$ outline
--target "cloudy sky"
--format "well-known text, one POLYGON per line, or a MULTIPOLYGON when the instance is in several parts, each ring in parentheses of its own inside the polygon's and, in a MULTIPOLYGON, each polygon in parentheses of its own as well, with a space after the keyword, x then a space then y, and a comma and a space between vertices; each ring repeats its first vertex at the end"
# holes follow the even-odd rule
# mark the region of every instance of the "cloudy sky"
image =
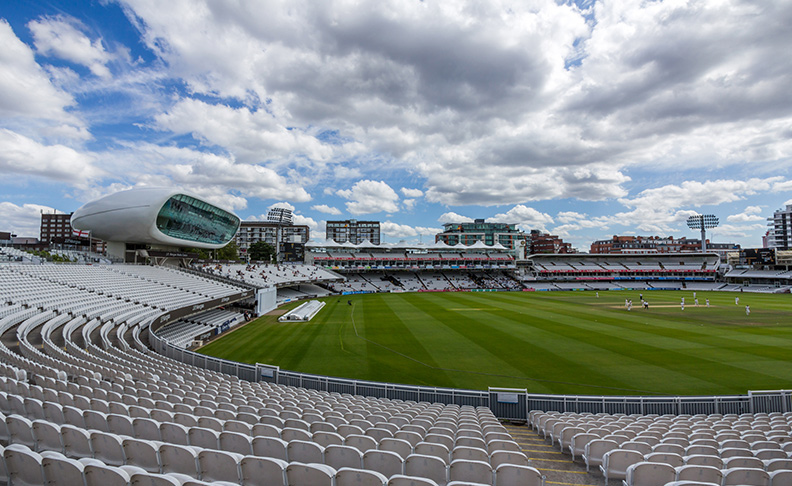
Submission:
POLYGON ((585 251, 593 240, 623 234, 698 237, 683 224, 691 213, 713 213, 722 221, 711 239, 759 247, 768 216, 792 199, 792 3, 787 0, 614 1, 586 0, 456 1, 380 0, 367 2, 336 0, 114 0, 48 1, 20 0, 0 5, 0 230, 37 237, 41 210, 69 212, 99 196, 138 185, 175 185, 235 211, 243 219, 261 218, 272 205, 290 205, 315 238, 323 238, 326 219, 381 220, 385 241, 431 241, 443 223, 482 218, 553 232, 585 251))

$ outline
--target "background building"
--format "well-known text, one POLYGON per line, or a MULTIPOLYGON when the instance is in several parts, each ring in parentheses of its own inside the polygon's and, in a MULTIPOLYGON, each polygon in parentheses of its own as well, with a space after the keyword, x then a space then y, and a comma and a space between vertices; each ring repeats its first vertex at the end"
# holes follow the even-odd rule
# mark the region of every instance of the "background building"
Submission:
POLYGON ((275 248, 279 261, 301 261, 304 253, 304 246, 310 238, 309 226, 305 225, 293 225, 293 216, 291 210, 284 208, 271 208, 267 215, 266 221, 242 221, 235 240, 240 252, 244 256, 252 245, 258 242, 264 242, 275 248))
POLYGON ((326 226, 326 239, 335 241, 339 243, 349 242, 357 245, 367 240, 376 245, 379 245, 381 241, 380 236, 380 223, 377 221, 367 221, 346 220, 342 221, 327 221, 326 226))
POLYGON ((45 244, 51 244, 55 238, 62 240, 73 235, 73 231, 70 220, 73 213, 66 214, 60 213, 53 214, 47 213, 42 213, 41 218, 40 233, 39 240, 45 244))
MULTIPOLYGON (((614 235, 611 239, 594 241, 591 245, 590 254, 646 253, 697 253, 701 251, 701 239, 675 238, 671 236, 666 237, 652 236, 620 236, 614 235)), ((735 243, 712 243, 707 240, 707 251, 724 255, 729 251, 739 250, 740 246, 735 243)))
POLYGON ((564 242, 561 238, 556 235, 551 235, 547 233, 543 233, 538 230, 531 230, 526 247, 527 254, 541 254, 546 253, 559 254, 574 253, 576 252, 569 243, 564 242))
POLYGON ((242 221, 238 232, 236 236, 236 242, 239 248, 241 254, 245 254, 253 244, 262 241, 270 245, 277 250, 283 245, 287 243, 294 243, 304 245, 309 239, 309 227, 306 225, 292 225, 288 226, 276 224, 265 221, 242 221))
POLYGON ((767 241, 767 247, 774 248, 781 250, 789 250, 792 243, 792 205, 786 205, 786 207, 775 211, 773 217, 768 219, 768 223, 769 231, 767 241))
POLYGON ((73 249, 81 251, 105 252, 105 243, 100 239, 91 237, 90 233, 86 231, 84 232, 73 230, 71 223, 71 218, 74 213, 65 214, 63 213, 41 213, 40 235, 39 239, 42 245, 46 247, 64 249, 73 249))
POLYGON ((516 228, 516 224, 502 223, 489 223, 482 219, 477 219, 473 222, 457 223, 446 223, 443 228, 443 232, 435 235, 435 242, 441 241, 449 245, 454 245, 461 243, 468 246, 480 241, 489 246, 500 244, 509 249, 514 249, 518 246, 516 242, 525 241, 527 246, 528 237, 524 232, 516 228))

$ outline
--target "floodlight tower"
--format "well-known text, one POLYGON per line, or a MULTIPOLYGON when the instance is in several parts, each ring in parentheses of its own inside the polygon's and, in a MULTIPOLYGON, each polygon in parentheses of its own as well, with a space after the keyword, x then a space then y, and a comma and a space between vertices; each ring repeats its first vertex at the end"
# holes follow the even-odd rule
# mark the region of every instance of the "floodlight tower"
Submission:
POLYGON ((687 220, 687 226, 691 229, 700 229, 701 233, 701 237, 702 253, 706 252, 706 229, 711 228, 716 228, 719 224, 719 219, 713 215, 709 214, 707 215, 698 215, 690 216, 687 220))

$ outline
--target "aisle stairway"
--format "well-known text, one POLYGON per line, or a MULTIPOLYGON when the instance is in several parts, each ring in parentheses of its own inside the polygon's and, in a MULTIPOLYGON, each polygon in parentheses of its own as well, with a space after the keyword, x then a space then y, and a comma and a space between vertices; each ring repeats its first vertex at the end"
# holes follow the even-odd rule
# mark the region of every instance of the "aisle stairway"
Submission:
MULTIPOLYGON (((598 474, 590 474, 586 472, 583 462, 573 462, 570 455, 559 452, 558 446, 551 445, 549 439, 544 439, 528 426, 520 426, 504 424, 511 435, 531 461, 531 466, 536 468, 546 476, 545 482, 547 486, 553 485, 570 486, 606 486, 605 479, 598 474)), ((613 485, 622 483, 619 481, 611 481, 613 485)))

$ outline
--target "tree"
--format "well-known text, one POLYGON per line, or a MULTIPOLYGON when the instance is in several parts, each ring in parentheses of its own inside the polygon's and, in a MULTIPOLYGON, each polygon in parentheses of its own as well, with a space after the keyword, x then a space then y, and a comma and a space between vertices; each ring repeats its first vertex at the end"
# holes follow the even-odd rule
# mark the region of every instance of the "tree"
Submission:
POLYGON ((234 261, 239 260, 239 252, 238 245, 233 240, 224 247, 217 250, 217 259, 222 260, 230 260, 234 261))
POLYGON ((260 240, 259 242, 253 243, 248 250, 248 254, 251 261, 263 261, 268 262, 275 259, 275 248, 269 244, 260 240))

